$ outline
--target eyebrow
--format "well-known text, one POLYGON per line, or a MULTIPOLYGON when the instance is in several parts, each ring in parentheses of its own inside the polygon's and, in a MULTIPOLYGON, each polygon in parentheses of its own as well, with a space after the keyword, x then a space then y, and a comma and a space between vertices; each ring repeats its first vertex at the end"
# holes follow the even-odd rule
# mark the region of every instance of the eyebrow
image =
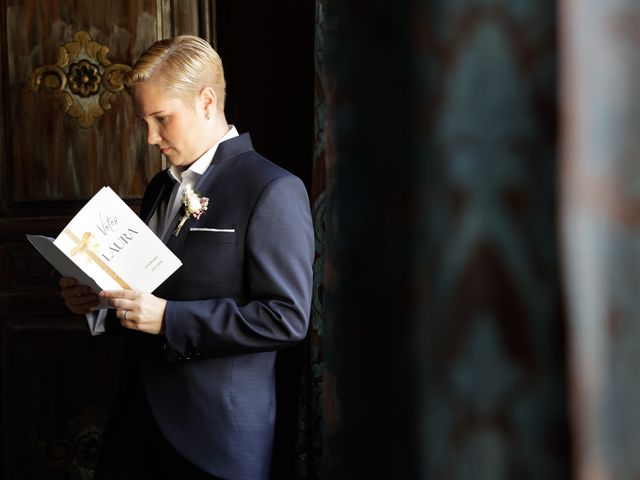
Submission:
MULTIPOLYGON (((146 115, 146 117, 151 117, 157 115, 161 113, 164 113, 164 110, 160 110, 146 115)), ((136 113, 136 116, 141 119, 144 120, 145 116, 141 116, 140 114, 136 113)))

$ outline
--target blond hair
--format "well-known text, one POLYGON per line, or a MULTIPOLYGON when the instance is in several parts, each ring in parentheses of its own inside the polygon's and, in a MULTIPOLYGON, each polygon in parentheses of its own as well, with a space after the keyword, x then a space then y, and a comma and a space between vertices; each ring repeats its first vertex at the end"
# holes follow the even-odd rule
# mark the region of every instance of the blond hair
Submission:
POLYGON ((205 40, 193 35, 182 35, 172 38, 158 41, 149 47, 140 57, 125 77, 125 85, 129 91, 137 84, 150 81, 159 82, 165 88, 177 96, 186 99, 196 97, 205 87, 211 87, 216 95, 218 109, 223 110, 225 99, 225 82, 222 62, 218 54, 205 40))

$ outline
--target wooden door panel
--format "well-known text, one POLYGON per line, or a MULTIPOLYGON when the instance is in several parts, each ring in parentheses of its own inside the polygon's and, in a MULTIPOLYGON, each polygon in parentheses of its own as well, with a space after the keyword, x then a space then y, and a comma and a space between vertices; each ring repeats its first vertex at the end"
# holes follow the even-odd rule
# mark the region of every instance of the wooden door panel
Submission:
MULTIPOLYGON (((104 111, 90 126, 82 124, 60 108, 61 95, 44 88, 31 89, 32 73, 40 67, 59 65, 60 48, 78 40, 78 32, 86 32, 92 41, 109 49, 105 56, 91 55, 100 49, 92 46, 61 68, 68 82, 71 63, 93 62, 104 81, 109 64, 131 65, 143 50, 155 40, 183 33, 194 33, 213 41, 215 4, 213 0, 0 0, 0 223, 0 467, 0 478, 9 480, 52 479, 91 479, 103 425, 115 391, 121 338, 91 337, 84 319, 70 314, 63 305, 57 286, 58 275, 24 238, 29 233, 57 236, 65 224, 100 187, 108 184, 136 209, 148 180, 163 167, 158 151, 147 146, 144 125, 136 119, 126 92, 111 92, 109 102, 100 103, 104 111)), ((95 100, 77 95, 79 103, 95 100)))
POLYGON ((3 354, 2 375, 7 399, 5 432, 9 456, 3 478, 12 479, 51 478, 86 478, 94 468, 96 459, 95 452, 101 441, 101 434, 117 379, 116 370, 118 351, 117 338, 91 338, 85 326, 74 318, 48 316, 17 318, 2 323, 0 336, 3 354))
MULTIPOLYGON (((159 20, 156 0, 132 2, 38 1, 32 0, 7 7, 8 107, 9 176, 13 202, 88 199, 104 184, 117 185, 119 193, 133 197, 140 196, 149 178, 161 165, 159 153, 150 154, 144 145, 145 135, 143 125, 136 121, 128 96, 124 91, 117 92, 108 104, 112 107, 96 120, 95 128, 85 128, 59 108, 60 95, 51 93, 42 88, 34 92, 28 85, 29 75, 38 67, 56 64, 60 48, 74 41, 74 34, 85 30, 94 41, 108 49, 107 61, 127 65, 157 38, 159 20), (31 141, 24 141, 27 134, 31 141)), ((80 103, 98 102, 98 93, 86 98, 70 95, 80 103)), ((98 59, 89 58, 84 51, 80 57, 102 68, 98 59)), ((72 79, 70 68, 61 68, 72 79)), ((100 93, 107 91, 101 84, 100 93)))

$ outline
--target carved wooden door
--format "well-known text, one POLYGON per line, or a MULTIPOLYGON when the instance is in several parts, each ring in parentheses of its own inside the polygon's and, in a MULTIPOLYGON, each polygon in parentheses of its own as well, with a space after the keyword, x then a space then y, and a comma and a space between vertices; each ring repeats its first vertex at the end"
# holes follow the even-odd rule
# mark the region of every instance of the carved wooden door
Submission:
POLYGON ((215 0, 0 0, 0 399, 0 479, 92 479, 96 450, 100 446, 102 428, 114 393, 120 342, 112 338, 91 338, 82 318, 69 314, 58 295, 57 274, 24 239, 30 233, 55 236, 87 199, 103 186, 108 184, 136 209, 146 183, 163 166, 159 153, 147 147, 144 126, 136 120, 127 94, 122 90, 122 76, 140 53, 155 40, 181 33, 195 33, 213 42, 215 0))

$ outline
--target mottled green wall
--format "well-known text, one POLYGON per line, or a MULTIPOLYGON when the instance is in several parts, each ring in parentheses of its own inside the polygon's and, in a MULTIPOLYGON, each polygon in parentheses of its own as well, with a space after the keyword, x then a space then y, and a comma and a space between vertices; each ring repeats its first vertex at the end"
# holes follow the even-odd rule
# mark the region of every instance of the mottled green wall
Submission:
POLYGON ((325 123, 335 175, 326 223, 326 255, 331 275, 324 295, 324 382, 326 446, 324 453, 326 478, 543 479, 570 479, 564 332, 557 255, 555 182, 557 165, 555 3, 526 0, 369 2, 327 0, 323 34, 325 123))

